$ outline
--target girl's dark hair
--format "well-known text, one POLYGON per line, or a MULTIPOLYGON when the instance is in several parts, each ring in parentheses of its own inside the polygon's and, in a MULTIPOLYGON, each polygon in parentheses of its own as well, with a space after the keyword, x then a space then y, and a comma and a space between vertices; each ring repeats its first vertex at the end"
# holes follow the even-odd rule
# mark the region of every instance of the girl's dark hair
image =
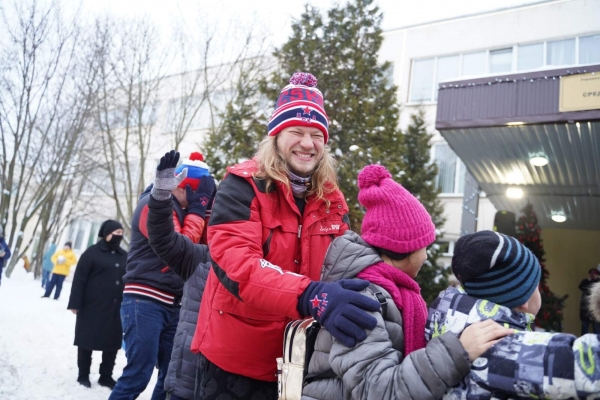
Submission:
POLYGON ((407 258, 411 253, 399 253, 385 249, 373 246, 373 248, 377 251, 380 256, 384 255, 395 261, 399 261, 407 258))

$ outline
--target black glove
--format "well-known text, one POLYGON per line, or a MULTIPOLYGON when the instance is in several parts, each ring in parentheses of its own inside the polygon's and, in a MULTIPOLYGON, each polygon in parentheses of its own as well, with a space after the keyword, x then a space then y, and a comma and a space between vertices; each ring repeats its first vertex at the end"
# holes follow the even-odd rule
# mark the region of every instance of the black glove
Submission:
POLYGON ((363 341, 366 337, 365 329, 373 330, 376 325, 376 319, 372 316, 367 314, 366 310, 374 312, 380 310, 380 302, 356 292, 363 290, 370 285, 368 281, 357 279, 346 279, 334 282, 311 282, 299 298, 297 309, 302 316, 311 316, 339 341, 347 347, 353 347, 359 342, 363 341))
POLYGON ((204 218, 206 214, 206 210, 210 203, 210 201, 214 194, 215 190, 215 185, 214 178, 209 175, 202 177, 198 186, 194 192, 188 184, 186 187, 186 195, 188 203, 187 212, 199 215, 204 218))

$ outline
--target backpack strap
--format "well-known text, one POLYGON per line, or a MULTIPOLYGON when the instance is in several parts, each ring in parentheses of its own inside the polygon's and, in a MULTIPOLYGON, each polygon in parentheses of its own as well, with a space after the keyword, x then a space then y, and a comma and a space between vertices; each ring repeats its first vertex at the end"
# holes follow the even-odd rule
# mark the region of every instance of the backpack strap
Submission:
POLYGON ((388 302, 388 301, 384 294, 381 292, 376 292, 374 293, 373 293, 379 302, 381 306, 381 313, 384 318, 387 312, 388 302))

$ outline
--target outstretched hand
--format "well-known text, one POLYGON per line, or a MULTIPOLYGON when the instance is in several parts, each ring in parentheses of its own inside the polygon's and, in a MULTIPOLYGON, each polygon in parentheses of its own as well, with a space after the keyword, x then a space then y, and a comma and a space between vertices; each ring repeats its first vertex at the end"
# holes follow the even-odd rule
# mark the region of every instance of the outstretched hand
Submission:
POLYGON ((156 170, 154 185, 151 191, 151 195, 157 200, 165 200, 169 199, 173 190, 177 188, 180 183, 187 177, 187 168, 183 169, 178 175, 174 175, 177 164, 179 160, 180 154, 173 149, 162 157, 161 158, 156 170))
POLYGON ((459 339, 465 350, 469 356, 469 360, 472 362, 484 353, 505 336, 515 333, 515 329, 506 328, 489 318, 488 320, 476 322, 465 329, 462 333, 459 339))

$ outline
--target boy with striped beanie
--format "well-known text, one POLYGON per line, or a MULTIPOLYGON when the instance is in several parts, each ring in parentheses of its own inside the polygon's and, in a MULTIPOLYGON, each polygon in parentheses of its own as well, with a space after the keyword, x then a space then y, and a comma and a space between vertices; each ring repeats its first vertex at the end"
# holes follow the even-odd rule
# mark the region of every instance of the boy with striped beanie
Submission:
POLYGON ((430 340, 443 333, 452 332, 459 335, 469 326, 476 322, 491 319, 514 330, 514 334, 505 336, 473 362, 471 370, 461 384, 446 391, 445 399, 480 400, 496 398, 596 398, 600 391, 600 374, 589 366, 600 365, 600 336, 591 334, 578 337, 570 334, 532 330, 535 318, 541 307, 541 296, 538 288, 541 276, 541 267, 535 255, 516 239, 493 231, 482 231, 461 237, 457 242, 451 264, 453 273, 463 286, 456 288, 451 286, 440 294, 430 307, 425 332, 426 340, 430 340))
MULTIPOLYGON (((493 231, 486 230, 461 237, 456 243, 451 265, 453 273, 460 282, 466 293, 474 297, 491 301, 509 308, 516 308, 527 303, 537 290, 541 276, 541 267, 535 255, 516 239, 493 231)), ((535 315, 539 309, 530 310, 530 312, 535 315)), ((539 297, 539 292, 535 295, 539 297)))

